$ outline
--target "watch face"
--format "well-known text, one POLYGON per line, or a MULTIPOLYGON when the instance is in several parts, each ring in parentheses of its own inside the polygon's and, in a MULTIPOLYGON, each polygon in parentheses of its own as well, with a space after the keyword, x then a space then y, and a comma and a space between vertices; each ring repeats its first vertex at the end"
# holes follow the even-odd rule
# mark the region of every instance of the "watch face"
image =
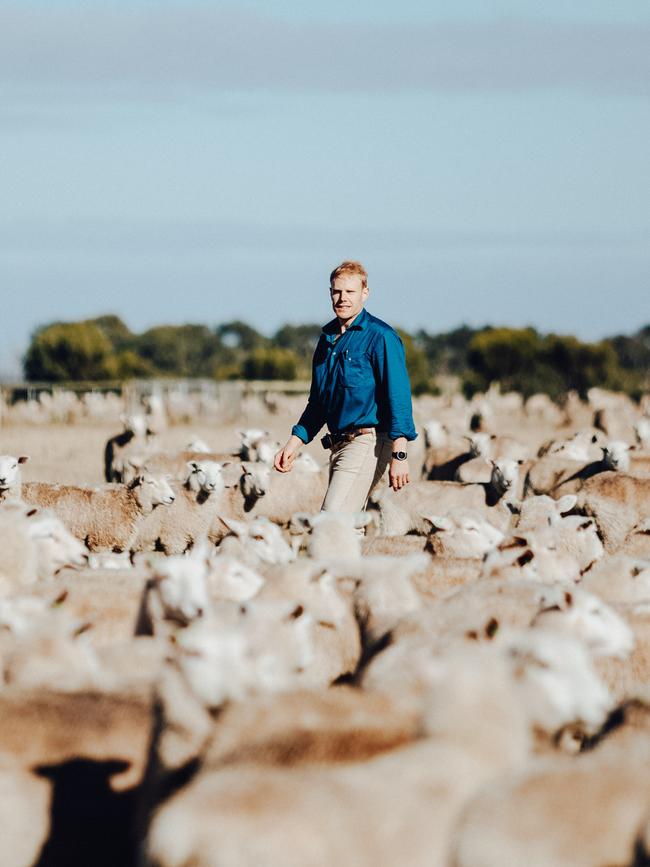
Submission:
POLYGON ((399 451, 394 453, 394 457, 399 460, 405 460, 407 457, 407 453, 403 451, 399 451))

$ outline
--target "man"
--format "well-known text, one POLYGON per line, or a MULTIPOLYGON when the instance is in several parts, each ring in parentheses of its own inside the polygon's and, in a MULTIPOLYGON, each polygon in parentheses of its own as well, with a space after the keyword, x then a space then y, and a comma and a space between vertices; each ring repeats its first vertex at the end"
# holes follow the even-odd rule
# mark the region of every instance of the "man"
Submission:
POLYGON ((313 357, 311 389, 307 406, 286 444, 275 456, 275 468, 281 472, 289 472, 299 448, 312 440, 326 423, 329 431, 322 443, 331 450, 328 488, 322 507, 324 511, 357 512, 365 508, 369 494, 389 465, 389 483, 395 491, 409 483, 409 469, 406 447, 417 436, 413 422, 410 387, 402 341, 394 329, 363 309, 369 294, 366 271, 359 262, 345 261, 330 274, 330 294, 336 318, 324 326, 313 357))

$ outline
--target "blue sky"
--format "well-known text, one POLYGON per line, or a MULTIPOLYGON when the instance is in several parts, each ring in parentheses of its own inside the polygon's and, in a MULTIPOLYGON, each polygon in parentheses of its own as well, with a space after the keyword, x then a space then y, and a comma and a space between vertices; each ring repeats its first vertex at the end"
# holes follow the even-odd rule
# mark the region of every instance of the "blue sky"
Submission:
POLYGON ((448 329, 463 322, 526 325, 594 338, 650 323, 650 4, 643 2, 440 0, 298 2, 294 0, 241 0, 236 4, 171 0, 123 2, 0 1, 0 285, 4 314, 0 321, 0 375, 15 375, 31 330, 42 322, 116 312, 136 331, 159 322, 206 322, 243 318, 267 333, 284 323, 328 319, 327 274, 342 258, 361 258, 370 273, 372 312, 406 328, 448 329))

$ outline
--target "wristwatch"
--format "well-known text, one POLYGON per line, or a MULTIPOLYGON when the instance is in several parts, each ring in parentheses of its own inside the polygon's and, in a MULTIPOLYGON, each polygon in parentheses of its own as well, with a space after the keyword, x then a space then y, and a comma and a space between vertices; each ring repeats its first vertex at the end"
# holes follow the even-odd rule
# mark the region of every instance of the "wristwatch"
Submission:
POLYGON ((407 453, 404 451, 397 451, 391 453, 393 458, 402 461, 407 459, 407 453))

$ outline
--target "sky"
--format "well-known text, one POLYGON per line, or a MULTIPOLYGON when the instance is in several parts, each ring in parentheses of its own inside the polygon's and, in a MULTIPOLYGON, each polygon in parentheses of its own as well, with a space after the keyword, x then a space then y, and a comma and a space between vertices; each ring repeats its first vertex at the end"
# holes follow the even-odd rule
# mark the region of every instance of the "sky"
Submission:
POLYGON ((402 328, 441 331, 463 323, 525 325, 591 339, 634 330, 650 322, 650 7, 647 0, 385 0, 238 0, 233 4, 200 0, 0 0, 0 378, 16 378, 32 330, 43 323, 116 313, 136 332, 159 323, 247 321, 268 335, 285 322, 324 322, 329 319, 328 272, 344 258, 361 259, 369 272, 371 312, 402 328))

